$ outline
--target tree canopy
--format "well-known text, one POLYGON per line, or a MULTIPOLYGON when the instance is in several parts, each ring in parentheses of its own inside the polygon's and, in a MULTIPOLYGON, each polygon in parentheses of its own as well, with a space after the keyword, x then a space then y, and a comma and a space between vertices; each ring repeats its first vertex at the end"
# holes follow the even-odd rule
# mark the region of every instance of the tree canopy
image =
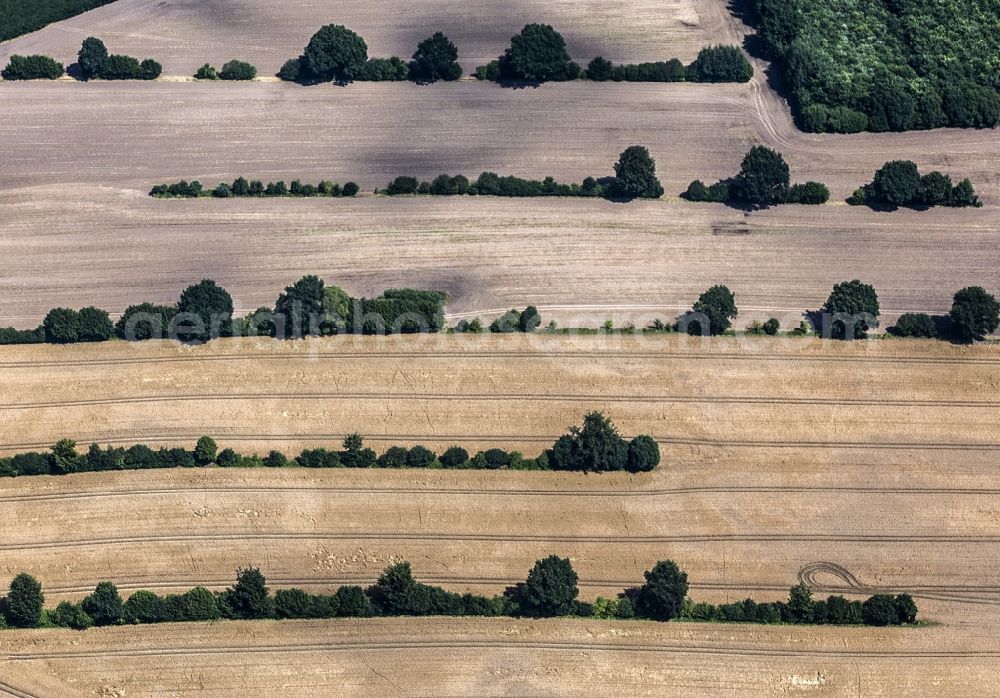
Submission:
POLYGON ((511 38, 511 45, 500 60, 502 72, 512 79, 535 83, 570 80, 578 78, 581 72, 580 67, 573 63, 566 49, 565 41, 560 33, 548 24, 527 24, 519 34, 511 38))
POLYGON ((663 195, 664 190, 656 175, 656 163, 645 146, 634 145, 629 147, 621 153, 618 162, 614 165, 615 179, 612 188, 614 195, 629 199, 639 198, 656 199, 663 195))
POLYGON ((646 583, 639 588, 636 611, 639 616, 661 621, 666 621, 678 617, 688 590, 687 574, 681 570, 675 562, 668 560, 657 562, 653 569, 645 572, 646 583))
POLYGON ((430 83, 440 80, 450 81, 459 79, 462 74, 462 67, 457 63, 458 49, 443 33, 437 31, 434 35, 420 42, 410 64, 410 78, 416 81, 430 83))
POLYGON ((688 320, 688 333, 696 335, 700 334, 721 335, 728 331, 738 314, 734 295, 728 287, 723 285, 716 285, 701 294, 693 307, 693 313, 696 318, 688 320), (707 323, 707 328, 701 327, 702 317, 707 323), (707 329, 707 333, 703 331, 707 329))
POLYGON ((976 286, 962 289, 955 294, 952 309, 950 314, 953 321, 956 334, 963 342, 982 341, 986 336, 996 331, 1000 323, 1000 305, 995 297, 987 292, 984 288, 976 286))
POLYGON ((552 555, 536 562, 520 590, 518 597, 519 610, 524 615, 539 617, 551 617, 575 614, 578 591, 578 577, 569 559, 552 555))
POLYGON ((733 181, 731 192, 737 199, 758 207, 764 207, 785 202, 788 195, 790 184, 790 170, 783 157, 772 149, 762 146, 754 146, 743 159, 740 171, 733 181))
POLYGON ((323 27, 311 38, 304 52, 304 65, 311 74, 320 79, 341 82, 348 82, 355 78, 364 65, 368 57, 368 48, 366 42, 359 35, 342 25, 331 25, 323 27))
POLYGON ((853 280, 835 285, 823 309, 825 328, 829 328, 830 336, 837 339, 863 339, 867 337, 867 330, 879 327, 878 318, 880 311, 878 296, 873 286, 864 283, 859 280, 853 280))

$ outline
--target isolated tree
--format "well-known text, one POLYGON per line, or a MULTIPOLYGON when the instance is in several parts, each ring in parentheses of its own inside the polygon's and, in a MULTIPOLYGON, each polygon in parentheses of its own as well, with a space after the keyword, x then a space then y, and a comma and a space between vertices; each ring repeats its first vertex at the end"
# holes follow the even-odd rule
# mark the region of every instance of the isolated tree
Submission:
POLYGON ((115 329, 108 312, 92 306, 84 308, 79 311, 79 342, 100 342, 109 340, 114 335, 115 329))
POLYGON ((536 617, 550 617, 570 615, 575 612, 578 593, 578 576, 574 570, 569 559, 551 556, 537 561, 529 573, 526 581, 521 587, 518 596, 519 609, 523 614, 536 617))
POLYGON ((64 308, 54 308, 44 318, 42 326, 45 334, 46 342, 60 344, 74 343, 79 341, 80 335, 80 316, 78 312, 72 309, 64 308))
POLYGON ((687 576, 674 561, 667 560, 657 562, 653 569, 644 573, 646 582, 639 590, 637 598, 636 612, 638 616, 666 622, 679 616, 688 588, 687 576))
POLYGON ((231 295, 213 280, 206 279, 183 290, 178 303, 178 312, 193 316, 185 329, 178 333, 178 338, 182 341, 203 341, 231 334, 233 307, 231 295), (193 318, 198 317, 199 322, 193 318))
POLYGON ((196 463, 201 466, 206 466, 215 462, 218 451, 215 440, 207 436, 202 436, 197 442, 194 452, 194 458, 196 463))
POLYGON ((265 578, 257 568, 248 567, 237 571, 237 583, 225 591, 225 601, 235 618, 244 619, 250 619, 267 618, 273 616, 273 601, 269 596, 265 578))
POLYGON ((981 287, 976 286, 962 289, 955 294, 952 309, 950 314, 953 321, 956 334, 963 342, 982 341, 986 336, 994 332, 1000 325, 1000 305, 995 297, 987 292, 981 287))
POLYGON ((902 161, 898 160, 888 162, 877 171, 867 193, 869 198, 893 206, 903 206, 916 201, 920 193, 921 181, 917 165, 911 161, 902 161))
POLYGON ((656 175, 656 165, 647 148, 637 145, 629 147, 621 153, 620 157, 614 168, 616 177, 611 188, 613 195, 624 198, 640 198, 657 199, 663 195, 664 190, 656 175))
POLYGON ((788 195, 790 183, 790 169, 781 155, 772 149, 762 146, 754 146, 743 159, 740 172, 734 179, 731 191, 736 198, 757 207, 763 207, 783 203, 788 195))
POLYGON ((898 615, 895 600, 891 595, 879 594, 871 597, 862 603, 862 614, 865 625, 884 626, 898 623, 898 615))
MULTIPOLYGON (((708 333, 714 336, 723 335, 731 326, 738 313, 734 295, 728 287, 723 285, 716 285, 701 294, 693 307, 693 313, 704 317, 708 323, 708 333)), ((689 320, 688 329, 689 334, 702 334, 701 319, 689 320)))
POLYGON ((275 313, 284 317, 286 338, 300 338, 308 334, 318 334, 320 330, 320 321, 324 313, 325 282, 316 275, 306 275, 284 290, 277 300, 275 306, 275 313))
POLYGON ((811 623, 814 619, 814 603, 810 587, 802 583, 790 588, 788 607, 788 613, 792 622, 797 623, 811 623))
POLYGON ((652 437, 645 435, 636 436, 629 444, 627 455, 627 470, 634 473, 651 471, 656 468, 660 461, 660 452, 658 444, 652 437))
POLYGON ((576 79, 579 75, 580 67, 573 63, 566 49, 565 39, 552 26, 543 24, 527 24, 519 34, 512 37, 510 46, 501 60, 502 69, 515 79, 536 83, 576 79))
POLYGON ((368 48, 366 42, 356 33, 341 25, 325 25, 311 39, 304 53, 304 64, 310 73, 321 79, 332 80, 343 83, 351 81, 363 67, 368 57, 368 48))
POLYGON ((123 610, 123 602, 115 585, 108 581, 102 581, 97 586, 94 593, 85 598, 81 604, 83 609, 93 620, 95 625, 99 626, 119 624, 122 620, 123 610))
POLYGON ((6 599, 5 614, 7 622, 12 626, 21 628, 36 627, 40 624, 44 600, 44 595, 40 584, 36 578, 26 573, 20 573, 12 579, 6 599))
POLYGON ((878 327, 878 318, 880 311, 878 296, 873 286, 863 283, 859 279, 835 285, 823 309, 824 321, 830 332, 831 337, 839 339, 866 339, 868 330, 878 327))
POLYGON ((458 80, 462 74, 462 67, 457 63, 458 49, 443 33, 437 32, 432 36, 420 42, 410 65, 410 77, 413 81, 430 83, 440 80, 458 80))
POLYGON ((109 55, 106 46, 100 39, 93 37, 88 37, 83 42, 80 50, 78 54, 78 63, 81 75, 85 80, 94 77, 99 77, 103 71, 109 55))

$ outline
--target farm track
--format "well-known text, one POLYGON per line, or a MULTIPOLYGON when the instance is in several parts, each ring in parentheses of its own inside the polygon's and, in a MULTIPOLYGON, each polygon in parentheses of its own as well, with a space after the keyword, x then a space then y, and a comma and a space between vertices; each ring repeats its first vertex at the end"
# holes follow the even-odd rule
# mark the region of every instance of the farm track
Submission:
POLYGON ((185 646, 156 649, 95 650, 74 652, 28 653, 14 653, 6 655, 6 661, 24 661, 120 657, 150 657, 183 656, 206 654, 249 654, 303 652, 425 650, 504 649, 522 648, 538 651, 594 651, 687 654, 760 657, 779 656, 784 657, 877 658, 1000 658, 1000 650, 896 650, 789 649, 702 645, 678 646, 658 646, 631 644, 513 641, 503 642, 468 639, 460 642, 444 642, 425 639, 405 642, 327 643, 227 646, 185 646))
POLYGON ((12 696, 15 698, 42 698, 34 694, 23 691, 9 684, 0 681, 0 695, 12 696))
POLYGON ((1000 586, 950 585, 909 585, 905 587, 877 586, 864 584, 845 567, 832 562, 816 562, 805 566, 798 572, 798 580, 816 591, 831 593, 877 594, 908 593, 915 598, 933 599, 935 600, 1000 606, 1000 586), (843 586, 824 584, 818 577, 822 574, 834 576, 843 582, 843 586), (980 595, 985 593, 998 596, 992 599, 982 599, 980 595))

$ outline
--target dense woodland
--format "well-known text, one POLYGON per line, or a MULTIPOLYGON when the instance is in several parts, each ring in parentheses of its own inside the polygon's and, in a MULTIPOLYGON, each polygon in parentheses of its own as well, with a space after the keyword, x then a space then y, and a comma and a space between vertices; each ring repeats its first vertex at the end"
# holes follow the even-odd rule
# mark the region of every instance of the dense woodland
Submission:
POLYGON ((752 22, 756 22, 761 48, 777 63, 795 104, 802 129, 819 132, 901 131, 942 127, 993 127, 1000 123, 1000 5, 994 0, 798 0, 748 0, 752 22))
POLYGON ((0 0, 0 41, 5 41, 42 28, 48 24, 65 19, 113 2, 113 0, 0 0))

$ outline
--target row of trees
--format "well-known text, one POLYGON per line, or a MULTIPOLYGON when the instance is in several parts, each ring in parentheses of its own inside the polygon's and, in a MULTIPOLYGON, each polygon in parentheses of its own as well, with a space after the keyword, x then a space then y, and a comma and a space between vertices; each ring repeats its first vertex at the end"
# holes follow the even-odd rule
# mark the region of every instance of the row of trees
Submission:
POLYGON ((221 71, 217 71, 212 65, 207 63, 200 67, 194 76, 197 80, 207 80, 246 81, 254 80, 257 76, 257 71, 256 67, 249 63, 238 60, 232 60, 224 64, 221 71))
POLYGON ((938 171, 933 171, 921 176, 917 164, 911 161, 898 160, 888 162, 876 172, 872 182, 856 190, 848 200, 850 205, 867 205, 873 208, 895 209, 899 207, 928 208, 936 206, 963 207, 982 207, 970 179, 966 178, 954 185, 950 177, 938 171))
MULTIPOLYGON (((978 286, 964 288, 954 295, 952 308, 948 317, 935 319, 926 314, 904 314, 890 331, 899 336, 949 338, 964 342, 981 341, 1000 327, 1000 304, 994 296, 978 286)), ((826 337, 846 340, 867 338, 868 332, 879 327, 880 305, 878 295, 874 287, 859 280, 853 280, 836 284, 826 302, 818 312, 810 314, 815 330, 826 337)), ((725 285, 717 285, 704 292, 694 304, 692 310, 679 318, 674 329, 694 335, 721 335, 729 331, 738 314, 734 293, 725 285)), ((751 326, 747 334, 776 335, 780 329, 780 323, 772 318, 765 323, 751 326)))
POLYGON ((279 197, 353 197, 359 193, 360 188, 355 182, 348 182, 342 186, 326 179, 315 185, 294 180, 288 185, 282 180, 265 184, 260 180, 248 180, 243 177, 237 177, 231 184, 224 182, 211 189, 205 189, 201 182, 197 180, 190 181, 184 180, 170 184, 157 184, 150 190, 149 195, 156 198, 187 198, 210 197, 218 198, 245 197, 268 198, 279 197))
POLYGON ((62 77, 65 72, 64 65, 48 56, 40 55, 23 56, 19 55, 12 55, 7 66, 0 72, 0 76, 5 80, 25 80, 46 79, 53 80, 62 77))
POLYGON ((563 36, 548 24, 528 24, 518 34, 511 38, 511 44, 499 58, 486 65, 477 67, 474 75, 481 80, 538 84, 553 81, 568 81, 583 78, 596 81, 675 82, 747 82, 753 77, 753 68, 740 49, 733 46, 713 46, 702 49, 697 58, 689 67, 677 60, 617 66, 600 56, 593 59, 585 71, 570 58, 563 36))
POLYGON ((344 85, 354 80, 371 81, 391 81, 412 80, 419 83, 456 80, 462 76, 461 66, 457 63, 458 49, 443 33, 438 32, 422 41, 408 63, 396 56, 386 59, 368 57, 368 46, 363 38, 343 25, 326 25, 313 35, 301 56, 286 62, 277 75, 283 80, 308 84, 333 81, 344 85))
POLYGON ((616 65, 602 57, 596 57, 589 64, 584 74, 587 79, 600 82, 608 81, 623 82, 697 82, 710 83, 747 82, 754 76, 753 68, 739 47, 722 45, 703 48, 694 62, 688 67, 676 58, 666 61, 616 65))
POLYGON ((826 203, 829 199, 829 191, 825 184, 814 182, 791 185, 790 170, 782 155, 771 149, 763 146, 754 146, 742 160, 740 172, 732 178, 707 186, 699 179, 692 182, 682 197, 690 201, 701 202, 714 202, 759 208, 782 204, 804 204, 817 205, 826 203))
POLYGON ((264 575, 255 567, 239 568, 234 585, 216 594, 201 586, 184 593, 163 596, 141 589, 124 601, 114 583, 103 581, 78 605, 65 600, 54 609, 45 609, 43 588, 36 578, 24 572, 14 577, 2 605, 1 622, 14 628, 67 627, 81 630, 92 626, 207 621, 223 618, 241 620, 391 616, 505 616, 543 618, 571 616, 627 619, 636 618, 664 622, 679 618, 707 621, 765 623, 899 625, 916 623, 918 609, 911 595, 875 595, 863 602, 836 596, 814 601, 810 588, 802 584, 792 588, 787 602, 757 603, 750 599, 735 604, 711 605, 688 600, 688 575, 672 560, 661 560, 644 573, 644 584, 624 590, 614 599, 598 597, 593 604, 579 600, 579 578, 569 559, 551 555, 536 562, 524 580, 495 597, 456 593, 416 581, 408 561, 387 566, 375 583, 366 588, 346 584, 331 595, 311 594, 299 588, 283 589, 272 594, 264 575))
POLYGON ((550 470, 594 472, 625 471, 636 473, 654 470, 660 462, 659 446, 651 436, 640 436, 628 441, 621 437, 613 423, 598 411, 585 415, 583 427, 575 427, 535 458, 526 458, 520 453, 494 448, 471 455, 464 448, 453 446, 439 454, 423 446, 393 446, 380 455, 365 446, 362 436, 353 433, 343 440, 343 450, 307 449, 292 461, 279 451, 271 451, 266 457, 242 455, 231 449, 219 450, 215 441, 206 436, 199 439, 194 449, 162 448, 156 451, 142 444, 128 448, 91 446, 86 453, 77 452, 76 443, 67 439, 57 442, 48 453, 30 452, 0 459, 0 476, 60 475, 73 473, 172 468, 221 467, 391 468, 550 470))
POLYGON ((155 80, 162 72, 162 66, 156 61, 152 59, 139 60, 131 56, 110 54, 106 46, 100 39, 93 37, 88 37, 83 42, 79 52, 77 65, 80 77, 85 80, 96 78, 108 80, 155 80))

